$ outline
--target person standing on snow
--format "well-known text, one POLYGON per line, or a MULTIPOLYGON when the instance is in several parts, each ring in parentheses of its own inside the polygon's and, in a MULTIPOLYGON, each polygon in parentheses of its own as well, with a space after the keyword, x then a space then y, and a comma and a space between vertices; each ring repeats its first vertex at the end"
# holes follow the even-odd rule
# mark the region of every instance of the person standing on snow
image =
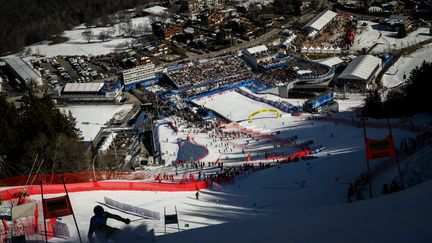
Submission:
POLYGON ((125 223, 126 224, 130 224, 130 219, 126 218, 122 218, 121 216, 115 215, 104 211, 103 207, 98 205, 93 210, 95 215, 91 218, 88 236, 89 241, 93 243, 94 242, 93 237, 93 233, 95 233, 98 239, 102 242, 106 242, 109 240, 116 240, 116 236, 121 230, 116 228, 111 227, 106 224, 108 217, 125 223))

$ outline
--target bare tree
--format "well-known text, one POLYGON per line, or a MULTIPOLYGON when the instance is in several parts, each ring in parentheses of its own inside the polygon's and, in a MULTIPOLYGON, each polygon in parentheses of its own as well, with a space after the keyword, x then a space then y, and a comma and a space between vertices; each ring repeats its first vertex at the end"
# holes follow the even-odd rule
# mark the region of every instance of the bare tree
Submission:
POLYGON ((98 39, 104 42, 108 40, 110 36, 109 31, 105 30, 104 30, 100 32, 98 36, 98 39))
POLYGON ((88 43, 90 43, 93 37, 93 32, 90 30, 86 31, 84 31, 83 30, 82 35, 87 42, 88 43))

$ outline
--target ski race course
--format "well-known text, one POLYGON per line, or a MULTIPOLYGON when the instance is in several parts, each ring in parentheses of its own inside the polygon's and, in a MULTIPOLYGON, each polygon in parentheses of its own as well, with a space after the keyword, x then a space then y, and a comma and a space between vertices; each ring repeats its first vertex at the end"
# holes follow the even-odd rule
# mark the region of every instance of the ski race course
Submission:
MULTIPOLYGON (((414 242, 424 242, 432 237, 430 230, 432 191, 430 181, 402 192, 384 196, 380 193, 382 184, 398 177, 396 165, 391 163, 387 169, 377 169, 380 164, 386 163, 387 159, 371 160, 371 166, 375 176, 372 182, 374 199, 359 202, 347 203, 347 187, 367 171, 363 130, 354 114, 345 112, 330 119, 309 116, 293 116, 283 111, 278 119, 273 112, 259 112, 250 123, 249 116, 257 110, 273 108, 267 104, 253 100, 233 90, 221 93, 192 100, 196 104, 210 109, 231 121, 221 126, 219 133, 214 130, 202 131, 174 116, 160 121, 156 139, 166 166, 156 166, 141 173, 146 174, 140 179, 127 178, 104 181, 67 184, 81 236, 85 238, 94 206, 101 205, 110 212, 133 220, 129 226, 114 220, 108 222, 111 226, 121 228, 138 235, 153 229, 158 242, 269 242, 326 242, 381 242, 389 240, 393 242, 408 242, 407 234, 418 236, 414 242), (162 214, 178 212, 180 234, 176 224, 167 225, 167 236, 163 217, 159 220, 146 218, 105 204, 105 197, 116 201, 162 214), (241 172, 228 177, 216 178, 212 181, 202 179, 221 170, 221 165, 225 168, 237 168, 243 164, 241 172), (186 160, 204 164, 197 168, 191 165, 179 165, 186 160), (411 220, 424 223, 425 227, 409 227, 411 220), (422 200, 416 202, 414 194, 421 195, 422 200), (199 201, 195 197, 195 192, 198 188, 200 193, 199 201)), ((384 120, 366 120, 368 138, 381 139, 388 134, 384 120)), ((404 139, 416 137, 418 133, 403 127, 398 120, 392 120, 395 144, 399 145, 404 139)), ((72 217, 62 217, 61 222, 67 224, 72 239, 51 238, 50 242, 77 242, 78 238, 72 217)), ((62 195, 62 185, 46 185, 46 198, 62 195)), ((39 186, 35 185, 28 189, 31 199, 41 201, 39 186)), ((8 190, 2 189, 0 195, 16 192, 16 187, 8 190)), ((364 186, 363 196, 368 199, 369 193, 364 186)), ((408 168, 405 160, 401 160, 401 168, 408 168)), ((140 242, 129 235, 128 242, 140 242)))

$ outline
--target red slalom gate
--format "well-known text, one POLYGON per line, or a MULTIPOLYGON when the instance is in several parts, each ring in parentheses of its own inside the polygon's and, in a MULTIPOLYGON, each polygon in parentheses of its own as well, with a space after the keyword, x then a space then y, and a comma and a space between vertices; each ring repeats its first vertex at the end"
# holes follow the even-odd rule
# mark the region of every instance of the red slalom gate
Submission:
MULTIPOLYGON (((66 185, 69 192, 81 192, 103 190, 107 190, 114 191, 118 190, 141 191, 165 191, 169 192, 180 191, 194 191, 206 188, 211 185, 210 181, 207 180, 203 181, 198 181, 187 183, 160 183, 138 182, 132 181, 128 182, 122 181, 111 181, 93 182, 75 183, 66 185)), ((37 195, 41 194, 40 186, 17 187, 0 191, 0 198, 4 200, 10 200, 17 197, 16 196, 19 192, 26 191, 30 195, 37 195)), ((44 194, 49 194, 64 193, 64 188, 62 184, 43 185, 44 194)))

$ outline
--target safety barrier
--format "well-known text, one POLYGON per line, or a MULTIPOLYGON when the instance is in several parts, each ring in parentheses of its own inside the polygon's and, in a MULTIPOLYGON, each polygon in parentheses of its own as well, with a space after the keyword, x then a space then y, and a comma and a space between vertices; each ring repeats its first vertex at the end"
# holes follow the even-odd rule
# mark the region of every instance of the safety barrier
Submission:
MULTIPOLYGON (((139 191, 166 191, 170 192, 177 191, 193 191, 206 188, 208 187, 209 183, 208 181, 200 181, 185 183, 160 183, 124 181, 104 181, 102 182, 89 182, 68 184, 66 185, 68 192, 79 192, 96 191, 105 190, 116 191, 120 190, 139 191)), ((24 190, 30 195, 37 195, 41 194, 40 185, 35 185, 33 186, 12 188, 0 191, 0 197, 3 200, 10 200, 17 197, 15 196, 24 190)), ((62 184, 53 184, 49 185, 44 185, 43 188, 44 194, 49 194, 64 193, 64 188, 62 184)))
POLYGON ((20 176, 8 177, 0 180, 0 187, 13 186, 22 186, 36 184, 40 184, 41 180, 45 184, 62 184, 62 177, 66 183, 72 183, 91 182, 107 180, 142 180, 148 178, 146 173, 142 172, 130 173, 132 172, 122 172, 100 171, 94 173, 90 171, 83 171, 85 172, 80 172, 57 174, 43 174, 28 176, 20 176))
POLYGON ((258 97, 250 93, 240 89, 236 89, 237 92, 247 97, 256 101, 265 103, 276 108, 285 112, 289 113, 293 111, 295 106, 287 102, 281 101, 282 102, 268 100, 260 97, 258 97))
MULTIPOLYGON (((40 242, 44 241, 45 226, 44 226, 43 222, 35 222, 38 220, 32 217, 27 218, 23 218, 12 221, 0 221, 0 243, 7 242, 11 242, 12 235, 15 236, 24 236, 26 240, 25 242, 40 242)), ((46 220, 46 225, 48 240, 55 236, 55 237, 70 238, 69 230, 66 224, 58 222, 54 219, 46 220), (67 234, 59 234, 58 229, 60 228, 67 234)))

